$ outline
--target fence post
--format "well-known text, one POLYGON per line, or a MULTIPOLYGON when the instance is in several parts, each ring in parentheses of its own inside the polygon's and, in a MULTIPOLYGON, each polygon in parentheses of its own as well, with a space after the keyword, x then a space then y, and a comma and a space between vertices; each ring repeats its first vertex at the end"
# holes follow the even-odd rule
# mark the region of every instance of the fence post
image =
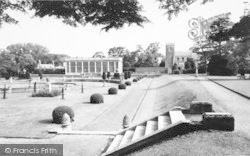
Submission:
POLYGON ((83 87, 83 83, 81 83, 81 90, 83 94, 84 92, 83 87))
POLYGON ((6 93, 7 89, 6 88, 6 84, 4 84, 3 93, 3 99, 6 99, 6 93))
POLYGON ((37 83, 35 81, 34 86, 34 93, 36 93, 36 85, 37 83))
POLYGON ((62 88, 62 99, 64 99, 64 88, 62 88))

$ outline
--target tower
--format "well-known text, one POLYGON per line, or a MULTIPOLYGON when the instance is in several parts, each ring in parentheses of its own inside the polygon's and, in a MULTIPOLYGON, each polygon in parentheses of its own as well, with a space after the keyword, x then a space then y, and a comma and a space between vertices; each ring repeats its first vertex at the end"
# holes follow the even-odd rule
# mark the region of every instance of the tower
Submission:
POLYGON ((172 73, 172 70, 174 62, 174 56, 175 48, 174 50, 175 46, 174 43, 167 43, 166 46, 166 53, 165 68, 167 69, 167 73, 169 74, 172 73))

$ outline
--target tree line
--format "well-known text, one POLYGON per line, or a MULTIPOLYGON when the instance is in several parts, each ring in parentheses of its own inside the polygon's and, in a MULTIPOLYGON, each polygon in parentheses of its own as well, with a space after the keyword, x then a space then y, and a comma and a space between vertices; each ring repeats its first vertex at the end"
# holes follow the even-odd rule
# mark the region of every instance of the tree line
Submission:
POLYGON ((62 54, 54 54, 50 53, 48 49, 42 45, 29 43, 26 43, 22 44, 14 44, 7 46, 7 48, 0 51, 0 76, 6 75, 6 77, 11 76, 17 76, 26 71, 30 73, 35 72, 39 60, 44 64, 50 64, 54 63, 55 66, 62 66, 65 58, 69 57, 68 55, 62 54))
POLYGON ((250 69, 249 59, 250 49, 250 44, 246 41, 250 40, 250 15, 246 15, 241 17, 240 21, 236 23, 232 23, 228 17, 218 19, 211 24, 208 32, 206 38, 201 40, 197 40, 191 50, 196 53, 201 54, 201 61, 200 65, 202 68, 206 68, 208 72, 212 75, 232 75, 238 72, 238 71, 243 72, 250 69), (207 65, 208 62, 208 67, 207 65))

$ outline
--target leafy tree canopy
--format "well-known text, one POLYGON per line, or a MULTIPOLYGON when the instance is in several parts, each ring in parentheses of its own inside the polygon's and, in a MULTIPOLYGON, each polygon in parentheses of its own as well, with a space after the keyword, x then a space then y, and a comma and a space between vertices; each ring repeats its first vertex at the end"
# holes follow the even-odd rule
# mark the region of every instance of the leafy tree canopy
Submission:
MULTIPOLYGON (((126 24, 130 25, 132 24, 136 24, 140 26, 149 21, 146 17, 141 14, 143 7, 137 0, 66 0, 56 1, 52 0, 48 1, 34 0, 23 0, 15 1, 15 3, 12 3, 7 0, 2 0, 4 1, 0 1, 0 27, 3 22, 12 23, 17 23, 18 21, 13 18, 6 12, 8 9, 17 10, 24 12, 28 10, 34 10, 35 12, 34 16, 42 18, 46 16, 52 16, 62 20, 63 22, 72 26, 83 25, 89 23, 93 25, 103 25, 103 30, 107 31, 113 28, 117 29, 122 27, 126 24)), ((166 13, 171 20, 172 15, 177 15, 180 11, 187 10, 188 6, 194 3, 196 0, 155 0, 159 2, 159 8, 166 10, 166 13)), ((202 4, 206 3, 214 0, 200 0, 202 4)))

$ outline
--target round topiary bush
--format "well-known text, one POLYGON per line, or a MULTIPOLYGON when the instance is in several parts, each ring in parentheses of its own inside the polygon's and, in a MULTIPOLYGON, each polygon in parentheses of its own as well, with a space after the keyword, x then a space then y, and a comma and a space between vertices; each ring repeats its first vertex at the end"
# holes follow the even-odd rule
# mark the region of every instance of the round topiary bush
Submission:
POLYGON ((134 77, 133 82, 137 82, 139 81, 135 78, 134 77))
POLYGON ((67 106, 59 106, 55 108, 52 113, 53 121, 53 123, 62 124, 62 118, 65 113, 67 113, 70 117, 71 121, 74 121, 74 112, 72 108, 67 106))
POLYGON ((131 86, 131 82, 130 81, 126 81, 125 83, 127 86, 131 86))
POLYGON ((117 89, 112 87, 112 89, 111 87, 108 91, 109 94, 117 94, 117 89))
POLYGON ((119 84, 118 87, 120 89, 126 89, 126 85, 124 84, 119 84))
POLYGON ((90 102, 95 104, 100 103, 104 103, 104 100, 102 95, 97 93, 96 93, 92 95, 91 94, 90 101, 90 102))

